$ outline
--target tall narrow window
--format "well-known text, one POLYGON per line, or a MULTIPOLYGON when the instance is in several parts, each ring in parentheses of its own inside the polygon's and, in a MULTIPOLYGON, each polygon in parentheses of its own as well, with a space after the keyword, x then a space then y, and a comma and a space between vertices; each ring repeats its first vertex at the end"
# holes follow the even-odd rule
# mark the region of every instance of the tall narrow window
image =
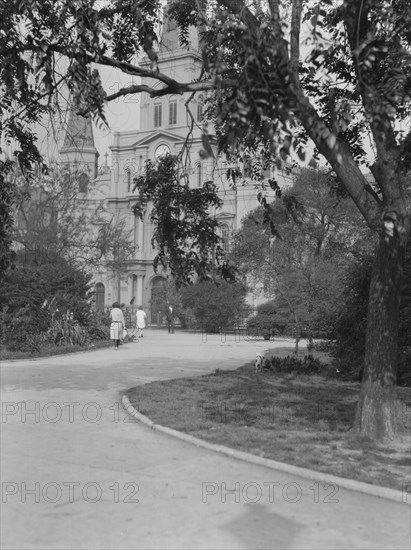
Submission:
POLYGON ((200 162, 197 167, 197 183, 198 187, 201 187, 203 182, 203 170, 202 165, 200 162))
POLYGON ((95 286, 95 300, 96 298, 95 306, 97 310, 104 310, 105 304, 105 288, 104 284, 98 282, 95 286))
POLYGON ((127 189, 127 193, 130 193, 131 191, 131 172, 130 170, 126 170, 126 175, 127 189))
POLYGON ((177 101, 175 100, 171 100, 169 104, 169 125, 175 125, 177 122, 177 101))
POLYGON ((225 253, 229 252, 229 227, 225 224, 224 223, 221 227, 222 248, 225 253))
POLYGON ((83 173, 79 176, 79 192, 82 193, 87 193, 89 180, 87 174, 83 173))
POLYGON ((203 115, 203 105, 202 100, 199 100, 197 104, 197 121, 200 122, 202 121, 203 115))
POLYGON ((162 124, 162 104, 160 103, 154 105, 154 127, 160 127, 162 124))

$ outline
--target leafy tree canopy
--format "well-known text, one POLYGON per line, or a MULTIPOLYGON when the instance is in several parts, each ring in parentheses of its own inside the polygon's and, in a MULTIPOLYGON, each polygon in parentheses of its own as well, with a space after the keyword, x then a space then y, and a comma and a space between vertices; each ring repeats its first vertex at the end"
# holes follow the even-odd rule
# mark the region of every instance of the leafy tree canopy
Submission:
POLYGON ((150 203, 150 220, 155 224, 152 240, 153 247, 157 249, 158 253, 154 260, 155 271, 159 266, 170 269, 177 285, 195 281, 196 276, 202 280, 211 278, 214 269, 220 272, 227 268, 225 262, 213 264, 210 260, 209 253, 220 241, 216 233, 218 222, 210 213, 210 208, 221 206, 221 200, 218 196, 216 187, 212 181, 206 181, 201 188, 190 188, 187 175, 184 170, 179 170, 177 157, 168 155, 155 162, 147 160, 145 174, 135 179, 135 187, 139 193, 138 200, 134 208, 134 213, 142 218, 150 203))
MULTIPOLYGON (((214 124, 220 149, 230 155, 259 151, 264 156, 277 160, 290 155, 302 159, 307 138, 311 138, 319 154, 329 163, 365 220, 380 239, 372 274, 367 326, 364 380, 355 426, 371 437, 391 436, 395 431, 395 391, 399 299, 405 252, 411 225, 409 174, 411 166, 411 134, 409 123, 411 96, 411 6, 409 0, 324 0, 316 5, 300 0, 173 0, 170 10, 180 28, 182 43, 187 42, 189 24, 200 24, 203 68, 200 78, 193 82, 179 82, 158 70, 156 47, 160 0, 113 0, 103 4, 90 0, 13 0, 0 5, 0 67, 2 132, 6 139, 17 143, 16 156, 24 170, 39 159, 32 123, 39 121, 45 112, 55 110, 58 93, 64 83, 80 111, 104 119, 104 103, 120 96, 147 91, 152 97, 188 92, 211 91, 209 116, 214 124), (154 84, 135 84, 108 96, 103 88, 99 70, 101 65, 118 68, 129 75, 149 77, 154 84), (370 184, 361 171, 359 164, 363 150, 360 133, 363 128, 368 134, 376 155, 370 166, 376 183, 370 184), (134 60, 141 51, 147 54, 151 67, 134 60), (308 24, 308 36, 302 34, 303 22, 308 24), (308 47, 308 56, 301 47, 304 38, 308 47), (65 64, 59 65, 59 56, 65 57, 65 64)), ((212 154, 208 134, 203 134, 204 156, 212 154)))
POLYGON ((241 230, 234 235, 232 246, 232 254, 240 272, 247 275, 250 287, 261 291, 264 296, 275 297, 276 313, 286 320, 289 332, 297 337, 322 337, 331 334, 327 322, 341 296, 343 271, 365 250, 370 250, 369 240, 370 232, 347 197, 342 196, 336 178, 324 170, 305 169, 301 171, 294 185, 273 202, 252 212, 245 218, 241 230))

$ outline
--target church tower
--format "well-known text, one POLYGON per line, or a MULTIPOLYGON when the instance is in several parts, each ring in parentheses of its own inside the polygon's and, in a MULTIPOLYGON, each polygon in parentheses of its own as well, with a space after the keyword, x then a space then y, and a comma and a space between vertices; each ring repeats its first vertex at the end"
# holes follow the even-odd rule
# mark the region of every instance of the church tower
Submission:
MULTIPOLYGON (((167 16, 168 4, 165 11, 160 40, 159 39, 157 65, 160 72, 179 82, 190 82, 199 77, 201 69, 201 56, 199 45, 198 29, 194 27, 189 28, 188 42, 189 46, 181 46, 179 38, 179 32, 175 20, 167 16)), ((187 118, 185 103, 189 94, 152 98, 144 92, 141 96, 140 125, 140 131, 158 132, 163 131, 180 134, 182 129, 187 133, 187 118)), ((159 88, 164 85, 151 78, 143 78, 142 83, 154 88, 159 88)), ((148 68, 153 68, 152 62, 147 59, 142 62, 141 66, 148 68)), ((192 106, 197 110, 197 103, 199 98, 195 97, 192 102, 192 106)), ((179 152, 171 147, 173 153, 179 152)))
POLYGON ((86 118, 76 113, 72 104, 68 112, 68 118, 64 136, 63 144, 59 151, 60 157, 63 163, 81 175, 87 176, 88 180, 97 178, 98 160, 99 154, 95 146, 91 118, 86 118))

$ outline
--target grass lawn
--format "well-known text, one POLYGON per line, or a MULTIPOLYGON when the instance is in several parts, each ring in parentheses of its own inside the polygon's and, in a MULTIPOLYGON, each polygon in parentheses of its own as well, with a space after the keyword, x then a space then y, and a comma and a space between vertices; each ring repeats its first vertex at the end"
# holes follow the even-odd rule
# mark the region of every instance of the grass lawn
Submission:
POLYGON ((94 350, 113 346, 111 340, 102 340, 93 342, 85 346, 76 345, 58 346, 50 344, 43 346, 40 350, 31 352, 29 351, 22 351, 2 349, 0 351, 0 361, 29 359, 43 357, 86 351, 96 351, 94 350))
MULTIPOLYGON (((278 374, 267 371, 255 375, 253 364, 249 363, 234 371, 220 371, 204 376, 155 382, 131 389, 126 393, 133 405, 154 422, 185 432, 202 439, 279 461, 373 484, 401 490, 403 485, 411 481, 410 431, 411 423, 411 388, 398 388, 401 433, 396 439, 386 444, 376 444, 366 438, 350 433, 359 389, 359 383, 344 382, 333 378, 316 375, 278 374)), ((275 350, 275 354, 286 355, 290 350, 275 350)))

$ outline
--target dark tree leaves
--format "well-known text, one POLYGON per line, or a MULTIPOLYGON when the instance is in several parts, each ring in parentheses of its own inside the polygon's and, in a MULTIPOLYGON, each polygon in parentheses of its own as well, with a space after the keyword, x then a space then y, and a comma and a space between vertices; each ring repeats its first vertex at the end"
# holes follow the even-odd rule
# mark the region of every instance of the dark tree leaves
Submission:
POLYGON ((216 273, 228 274, 232 272, 222 255, 215 252, 220 239, 217 233, 219 223, 210 213, 210 208, 220 207, 222 203, 218 196, 216 187, 212 181, 205 182, 201 188, 190 188, 187 174, 178 168, 178 158, 168 154, 156 162, 146 161, 145 174, 135 179, 135 188, 139 194, 138 201, 133 208, 134 214, 142 219, 147 216, 154 225, 152 244, 157 251, 154 264, 156 271, 160 266, 170 270, 178 285, 193 281, 196 276, 201 280, 211 279, 216 273))

